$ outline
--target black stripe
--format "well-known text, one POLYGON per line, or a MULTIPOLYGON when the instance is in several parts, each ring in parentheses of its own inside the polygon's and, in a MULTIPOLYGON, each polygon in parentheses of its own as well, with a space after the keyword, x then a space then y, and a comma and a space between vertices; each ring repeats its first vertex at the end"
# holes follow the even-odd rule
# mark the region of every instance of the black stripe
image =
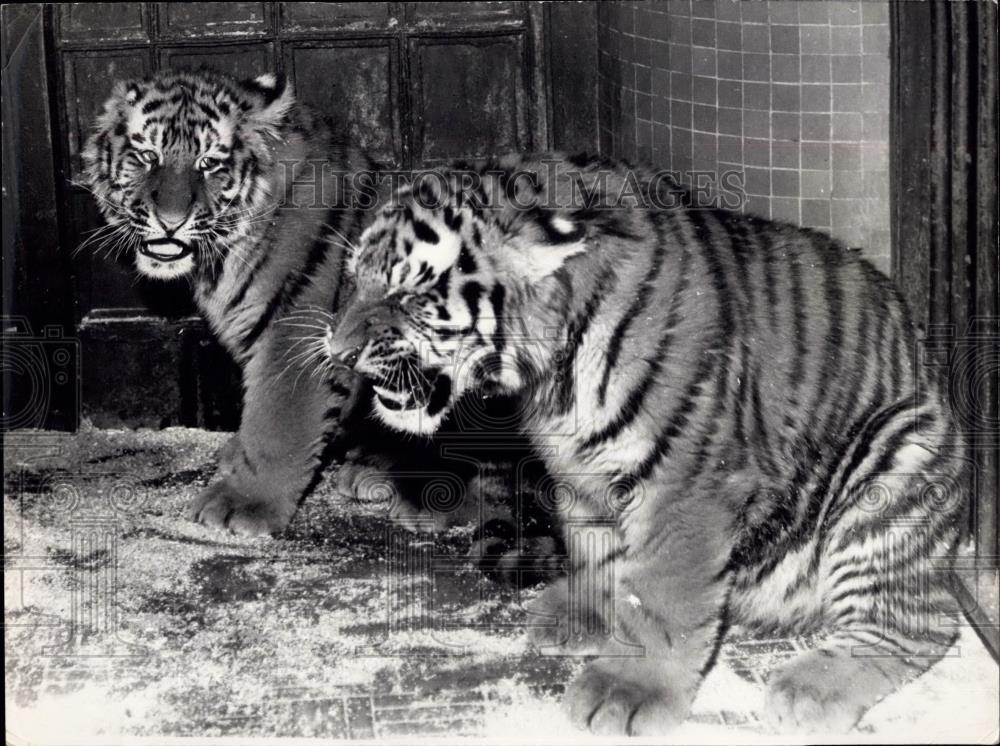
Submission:
POLYGON ((751 254, 748 231, 745 219, 739 219, 735 214, 725 213, 725 217, 720 217, 720 222, 730 240, 728 245, 736 264, 737 274, 737 280, 743 293, 746 304, 743 318, 750 328, 744 331, 752 334, 755 318, 755 299, 752 284, 752 278, 750 270, 751 254))
POLYGON ((883 372, 886 364, 886 333, 889 320, 889 309, 883 300, 878 307, 879 322, 876 331, 874 343, 877 354, 876 364, 873 373, 876 377, 876 387, 872 397, 875 402, 885 400, 886 394, 883 372))
POLYGON ((497 283, 490 293, 490 301, 496 325, 492 340, 493 346, 498 353, 504 350, 506 342, 503 321, 503 316, 506 292, 503 285, 497 283))
POLYGON ((439 234, 430 226, 421 220, 415 219, 412 222, 415 237, 419 241, 433 245, 439 243, 439 234))
POLYGON ((141 108, 141 115, 148 115, 162 108, 168 102, 164 99, 154 99, 143 104, 141 108))
POLYGON ((460 292, 468 308, 471 319, 469 326, 470 329, 475 329, 477 325, 480 313, 480 300, 483 294, 484 290, 483 286, 479 283, 474 281, 469 281, 462 285, 460 292))
POLYGON ((806 411, 817 417, 821 407, 831 390, 831 378, 842 370, 841 359, 843 332, 842 326, 844 307, 844 297, 839 275, 840 263, 832 261, 833 255, 828 253, 819 256, 824 270, 824 289, 825 299, 824 308, 829 316, 829 326, 825 339, 825 351, 819 359, 820 363, 819 377, 815 387, 815 395, 811 404, 806 411))
POLYGON ((825 432, 838 433, 842 431, 845 425, 863 402, 862 398, 873 355, 868 350, 868 337, 870 332, 871 316, 870 309, 876 302, 870 290, 862 295, 856 330, 857 338, 853 361, 847 370, 840 368, 836 380, 838 391, 835 401, 831 404, 829 416, 822 427, 825 432))
POLYGON ((751 447, 747 440, 744 429, 745 425, 744 420, 748 396, 751 388, 748 384, 750 351, 746 342, 742 339, 739 344, 740 356, 740 371, 737 377, 737 387, 732 415, 736 448, 733 457, 733 468, 740 469, 746 466, 748 458, 748 452, 751 447))
POLYGON ((464 274, 475 274, 478 270, 477 262, 469 249, 463 242, 460 252, 458 264, 460 272, 464 274))
POLYGON ((615 287, 617 280, 617 267, 609 265, 602 269, 594 285, 594 290, 582 309, 570 322, 567 327, 567 342, 560 354, 557 377, 559 387, 557 393, 556 414, 564 414, 570 411, 575 398, 575 366, 578 349, 604 299, 615 287))
MULTIPOLYGON (((883 409, 873 416, 866 412, 869 417, 867 424, 862 417, 857 420, 859 424, 864 423, 858 436, 858 444, 848 465, 842 474, 833 491, 834 495, 847 485, 854 473, 869 454, 873 444, 890 421, 910 408, 917 409, 923 404, 923 400, 913 397, 898 401, 883 409)), ((869 406, 869 411, 878 407, 879 402, 874 402, 869 406)))
MULTIPOLYGON (((814 527, 823 509, 834 498, 844 481, 839 482, 836 489, 831 490, 831 483, 837 471, 849 456, 854 456, 848 469, 856 468, 864 456, 858 453, 860 448, 866 454, 885 421, 880 418, 873 420, 881 406, 881 402, 873 402, 860 417, 855 420, 850 430, 841 437, 838 433, 832 433, 836 450, 823 459, 825 468, 823 475, 807 499, 808 509, 797 524, 796 529, 805 532, 814 527)), ((813 469, 812 474, 817 470, 813 469)))
MULTIPOLYGON (((319 236, 313 241, 301 270, 294 270, 286 276, 280 288, 270 300, 264 310, 251 330, 240 342, 241 350, 245 353, 252 347, 267 328, 277 314, 295 303, 301 293, 312 279, 314 274, 320 267, 327 254, 330 245, 327 233, 324 229, 319 236)), ((329 215, 331 223, 336 221, 340 214, 332 209, 329 215)))
POLYGON ((838 592, 825 603, 829 606, 832 607, 852 597, 865 598, 869 598, 873 596, 880 597, 884 588, 883 581, 879 579, 870 582, 861 587, 855 587, 842 590, 838 592))
MULTIPOLYGON (((864 486, 864 479, 846 494, 838 494, 849 482, 851 476, 864 457, 852 459, 852 469, 841 478, 838 492, 832 492, 833 501, 838 497, 842 498, 839 505, 830 502, 830 508, 823 518, 819 529, 821 536, 825 536, 828 531, 849 508, 853 506, 860 491, 864 486), (857 465, 853 465, 853 461, 857 461, 857 465)), ((928 415, 923 415, 911 421, 903 428, 895 432, 889 440, 883 453, 873 467, 868 470, 868 474, 877 475, 881 474, 891 465, 897 450, 902 444, 904 440, 927 425, 933 418, 928 415)), ((865 448, 865 456, 869 449, 865 448)))
MULTIPOLYGON (((731 349, 738 336, 733 310, 734 300, 722 261, 712 239, 703 211, 691 210, 690 214, 695 225, 696 233, 702 243, 705 258, 716 294, 720 336, 719 368, 715 375, 716 379, 715 405, 708 419, 709 425, 698 442, 690 471, 682 480, 686 483, 694 479, 704 470, 710 467, 708 449, 724 420, 723 414, 729 407, 729 369, 731 349)), ((723 220, 726 213, 714 210, 712 214, 718 222, 723 220)))
POLYGON ((754 444, 758 458, 762 461, 763 470, 769 477, 779 477, 779 470, 772 453, 760 396, 760 381, 761 375, 759 367, 755 366, 751 374, 752 385, 750 406, 753 422, 754 444))
POLYGON ((778 299, 774 273, 774 253, 770 226, 762 222, 752 220, 751 225, 756 228, 755 235, 760 243, 764 273, 764 288, 768 309, 768 316, 772 330, 778 331, 778 317, 777 313, 778 299))
POLYGON ((634 484, 636 480, 644 480, 649 476, 660 461, 670 454, 672 440, 682 433, 683 429, 688 422, 688 417, 695 409, 697 405, 696 399, 702 392, 702 387, 711 376, 716 364, 717 356, 703 353, 699 358, 699 363, 691 380, 685 388, 684 394, 668 418, 665 426, 659 432, 646 456, 627 474, 617 479, 618 485, 634 484))
POLYGON ((617 414, 607 425, 588 437, 579 448, 579 452, 585 451, 617 436, 635 420, 642 408, 647 395, 659 376, 667 353, 672 343, 675 329, 680 320, 681 305, 690 279, 689 269, 691 253, 685 248, 682 254, 678 274, 677 283, 673 290, 670 308, 664 329, 654 349, 651 357, 643 356, 648 362, 648 366, 641 380, 627 394, 617 414))
MULTIPOLYGON (((652 223, 656 233, 657 240, 651 264, 641 283, 636 296, 616 326, 609 342, 604 368, 598 390, 598 404, 603 407, 606 402, 606 395, 611 373, 618 360, 631 323, 646 308, 665 260, 667 247, 660 220, 667 217, 674 218, 674 216, 659 212, 650 213, 647 210, 647 217, 652 223)), ((674 222, 672 222, 672 232, 676 235, 678 231, 674 222)))
POLYGON ((800 262, 800 256, 796 254, 790 257, 787 264, 791 288, 791 298, 794 332, 794 344, 795 352, 790 371, 789 383, 794 395, 804 378, 804 363, 808 353, 806 346, 806 326, 800 262))
POLYGON ((266 236, 261 238, 257 245, 259 253, 253 264, 249 269, 240 286, 227 303, 225 310, 226 314, 230 313, 242 303, 254 280, 257 274, 269 260, 271 253, 267 251, 263 245, 269 238, 266 236))

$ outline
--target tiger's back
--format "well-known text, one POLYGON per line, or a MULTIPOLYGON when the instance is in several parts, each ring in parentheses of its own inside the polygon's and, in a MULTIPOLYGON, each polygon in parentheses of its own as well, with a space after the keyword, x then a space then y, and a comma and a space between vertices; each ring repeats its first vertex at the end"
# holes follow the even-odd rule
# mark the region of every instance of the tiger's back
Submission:
POLYGON ((540 647, 615 654, 590 664, 566 693, 573 720, 598 732, 657 733, 683 719, 726 623, 737 620, 771 628, 827 631, 823 646, 791 662, 770 681, 770 710, 786 725, 847 729, 868 707, 942 656, 954 633, 931 622, 954 606, 943 575, 960 533, 966 503, 959 491, 964 449, 938 383, 914 364, 915 336, 905 308, 888 281, 863 259, 822 234, 723 211, 660 205, 675 192, 651 173, 610 162, 555 158, 540 162, 517 159, 487 165, 470 184, 466 174, 452 174, 401 192, 367 230, 351 263, 359 288, 338 330, 322 343, 334 365, 345 359, 380 385, 375 411, 387 424, 405 431, 432 433, 469 391, 498 386, 525 394, 524 426, 569 496, 562 504, 571 548, 575 528, 603 521, 612 535, 576 558, 569 579, 549 587, 538 605, 565 623, 533 631, 540 647), (415 391, 392 388, 400 370, 424 384, 415 391), (575 638, 572 629, 611 629, 611 639, 575 638))
MULTIPOLYGON (((568 337, 550 376, 541 376, 532 394, 544 419, 533 426, 539 432, 565 432, 572 444, 553 459, 570 481, 578 471, 609 475, 614 489, 625 489, 651 479, 683 491, 730 491, 740 520, 731 562, 734 574, 731 610, 742 621, 802 630, 836 620, 849 590, 866 580, 848 560, 843 568, 826 553, 855 541, 873 558, 880 550, 865 536, 883 531, 887 522, 926 521, 926 557, 948 558, 959 533, 964 502, 958 494, 964 449, 940 386, 915 361, 917 339, 905 307, 892 284, 855 251, 849 251, 823 234, 723 211, 691 209, 680 211, 639 211, 616 231, 646 237, 610 245, 575 260, 573 283, 556 292, 568 337)), ((655 504, 637 506, 627 520, 655 536, 662 530, 655 504)))

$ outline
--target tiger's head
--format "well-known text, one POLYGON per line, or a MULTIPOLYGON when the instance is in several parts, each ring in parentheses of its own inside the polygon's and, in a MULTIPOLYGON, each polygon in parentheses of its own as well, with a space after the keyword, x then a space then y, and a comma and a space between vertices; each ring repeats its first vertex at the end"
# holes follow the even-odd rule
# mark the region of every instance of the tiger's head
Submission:
POLYGON ((106 220, 114 230, 117 248, 134 251, 137 271, 150 277, 167 279, 188 274, 201 264, 222 260, 228 240, 250 227, 269 208, 271 172, 274 168, 273 143, 281 137, 285 119, 294 102, 292 90, 270 73, 245 83, 210 71, 182 72, 166 71, 145 80, 117 83, 82 152, 85 178, 106 220))
POLYGON ((375 414, 390 427, 405 432, 428 435, 436 431, 457 401, 467 392, 487 389, 495 393, 512 393, 522 388, 535 370, 521 341, 524 327, 519 317, 526 303, 567 258, 584 250, 584 229, 565 217, 535 211, 529 216, 501 214, 473 205, 460 190, 432 196, 433 207, 405 186, 364 231, 347 264, 357 291, 338 324, 320 341, 328 365, 350 367, 373 382, 375 414))

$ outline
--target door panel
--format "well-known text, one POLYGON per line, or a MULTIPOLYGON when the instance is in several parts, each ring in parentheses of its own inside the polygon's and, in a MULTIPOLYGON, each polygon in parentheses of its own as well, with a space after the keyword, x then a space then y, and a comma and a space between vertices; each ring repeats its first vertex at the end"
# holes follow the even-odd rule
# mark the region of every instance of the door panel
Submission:
POLYGON ((104 41, 109 42, 140 41, 147 40, 147 3, 70 3, 59 5, 58 12, 59 38, 65 42, 86 42, 104 41))
POLYGON ((284 31, 293 33, 297 32, 377 29, 384 29, 397 22, 393 14, 392 3, 384 2, 353 2, 331 3, 309 2, 280 3, 281 26, 284 31))
POLYGON ((441 22, 448 24, 465 25, 476 23, 496 24, 501 23, 518 24, 525 11, 525 3, 521 2, 417 2, 406 3, 407 19, 418 23, 422 21, 441 22))
POLYGON ((523 36, 491 36, 478 38, 417 39, 412 42, 410 59, 414 72, 413 104, 415 127, 414 158, 423 163, 442 162, 456 157, 479 158, 493 154, 530 149, 532 144, 527 119, 524 76, 525 54, 523 36))
POLYGON ((274 53, 273 44, 266 43, 219 46, 185 47, 164 47, 159 52, 158 60, 160 68, 173 67, 194 69, 203 66, 224 70, 240 79, 249 79, 274 70, 274 53))
POLYGON ((189 3, 172 2, 157 4, 159 23, 159 37, 166 39, 179 39, 183 38, 202 39, 207 36, 230 36, 265 35, 270 29, 271 3, 212 2, 189 3))
POLYGON ((398 69, 395 39, 376 39, 350 42, 305 42, 286 45, 286 71, 295 81, 298 98, 328 115, 348 141, 367 150, 374 159, 387 165, 400 166, 404 160, 399 126, 397 81, 398 69))

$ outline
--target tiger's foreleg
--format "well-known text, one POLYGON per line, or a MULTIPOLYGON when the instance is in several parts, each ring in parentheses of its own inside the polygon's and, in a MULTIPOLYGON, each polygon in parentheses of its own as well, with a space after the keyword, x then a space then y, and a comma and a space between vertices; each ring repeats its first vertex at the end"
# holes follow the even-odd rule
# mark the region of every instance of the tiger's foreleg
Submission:
POLYGON ((315 376, 290 364, 281 344, 261 340, 274 346, 274 350, 263 350, 247 368, 244 375, 244 405, 239 433, 220 450, 220 479, 212 484, 192 501, 188 509, 189 518, 215 528, 226 528, 242 535, 276 534, 286 528, 304 495, 311 489, 327 455, 327 447, 340 430, 343 417, 353 407, 357 386, 355 382, 329 377, 315 376))
MULTIPOLYGON (((608 588, 614 599, 605 599, 601 607, 612 611, 608 624, 616 640, 626 640, 641 647, 636 651, 605 656, 588 665, 567 690, 566 701, 572 722, 600 734, 659 735, 684 721, 713 653, 722 624, 729 585, 727 566, 732 542, 728 523, 720 516, 720 507, 704 495, 691 498, 648 501, 656 507, 658 530, 646 527, 631 533, 625 523, 623 550, 613 561, 613 579, 608 588)), ((632 525, 649 525, 649 517, 635 521, 632 525)))

